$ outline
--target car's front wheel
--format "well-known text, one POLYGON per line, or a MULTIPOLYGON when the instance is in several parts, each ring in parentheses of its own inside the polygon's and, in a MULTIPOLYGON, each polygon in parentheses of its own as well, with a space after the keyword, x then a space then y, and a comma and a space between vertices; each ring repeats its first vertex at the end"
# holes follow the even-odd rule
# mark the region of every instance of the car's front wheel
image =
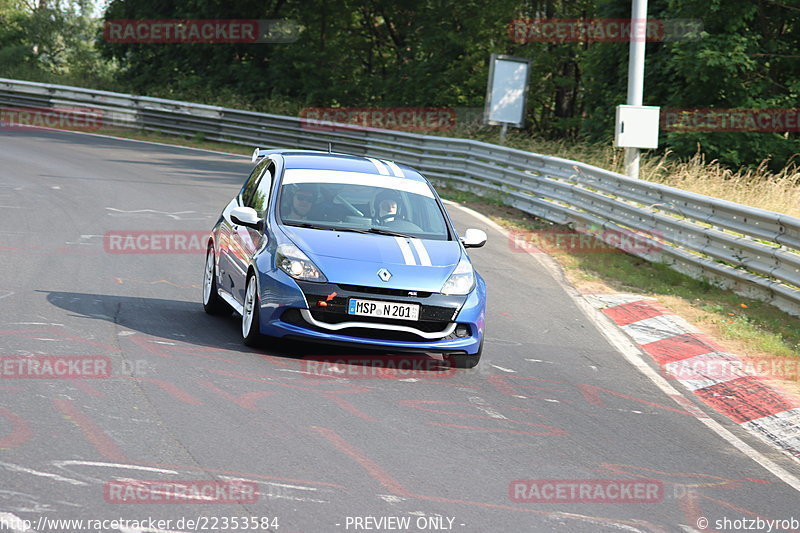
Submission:
POLYGON ((242 335, 244 344, 248 346, 254 346, 258 345, 262 337, 260 333, 259 319, 259 311, 260 305, 255 274, 251 273, 248 277, 246 286, 242 317, 242 335))
POLYGON ((217 291, 216 276, 216 264, 214 251, 213 247, 209 247, 204 271, 203 288, 203 305, 206 313, 214 315, 228 315, 232 312, 232 308, 220 297, 217 291))

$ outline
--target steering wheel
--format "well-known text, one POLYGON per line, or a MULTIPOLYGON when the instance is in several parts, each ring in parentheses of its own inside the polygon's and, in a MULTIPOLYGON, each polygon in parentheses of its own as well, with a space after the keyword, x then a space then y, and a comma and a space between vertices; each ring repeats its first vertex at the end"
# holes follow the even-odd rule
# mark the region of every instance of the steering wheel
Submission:
POLYGON ((385 225, 389 222, 392 222, 400 218, 395 214, 387 214, 385 215, 376 215, 374 220, 381 225, 385 225))

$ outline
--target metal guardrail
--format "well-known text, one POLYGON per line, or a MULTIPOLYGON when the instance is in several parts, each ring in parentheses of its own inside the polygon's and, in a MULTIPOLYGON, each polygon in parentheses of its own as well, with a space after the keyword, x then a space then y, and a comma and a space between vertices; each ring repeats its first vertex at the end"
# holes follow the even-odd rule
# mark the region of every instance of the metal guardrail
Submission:
POLYGON ((587 164, 471 140, 357 127, 316 128, 296 117, 289 117, 155 98, 0 78, 0 105, 18 107, 86 107, 101 111, 104 125, 192 136, 202 134, 205 139, 249 146, 298 148, 327 150, 330 143, 336 151, 387 158, 414 166, 435 182, 482 195, 494 195, 507 204, 544 219, 574 227, 579 232, 592 233, 614 247, 620 234, 635 233, 640 246, 625 250, 650 261, 660 262, 698 279, 704 279, 750 297, 766 301, 794 315, 800 316, 800 219, 783 214, 750 207, 662 185, 634 179, 587 164))

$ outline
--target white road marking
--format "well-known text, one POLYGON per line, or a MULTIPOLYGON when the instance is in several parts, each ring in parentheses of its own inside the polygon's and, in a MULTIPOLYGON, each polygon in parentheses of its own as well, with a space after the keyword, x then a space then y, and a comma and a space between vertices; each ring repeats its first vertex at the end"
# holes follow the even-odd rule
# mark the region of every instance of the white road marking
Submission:
POLYGON ((543 360, 537 359, 526 358, 525 360, 530 362, 543 363, 550 364, 554 364, 554 362, 550 361, 543 360))
POLYGON ((742 427, 752 432, 764 440, 770 443, 776 444, 785 449, 795 449, 800 448, 800 408, 796 408, 742 423, 742 427))
POLYGON ((595 307, 600 309, 645 300, 655 301, 655 298, 632 294, 587 294, 582 296, 593 303, 595 307))
POLYGON ((189 211, 169 212, 150 209, 125 210, 109 207, 104 208, 109 211, 113 211, 115 213, 108 213, 112 216, 122 216, 133 215, 148 214, 163 215, 176 220, 204 220, 210 217, 207 216, 191 217, 182 216, 197 213, 194 211, 189 211))
POLYGON ((16 533, 36 533, 36 531, 30 528, 25 525, 25 520, 9 512, 0 512, 0 525, 2 525, 2 530, 7 530, 16 533))
POLYGON ((7 324, 20 325, 40 325, 59 326, 63 327, 64 325, 65 324, 57 323, 35 322, 11 322, 7 324))
POLYGON ((273 482, 269 481, 252 479, 248 478, 233 476, 226 476, 218 476, 222 479, 233 481, 242 481, 273 486, 283 488, 293 489, 297 490, 314 491, 318 491, 319 489, 315 487, 295 485, 290 484, 273 482))
POLYGON ((327 503, 326 501, 305 497, 294 496, 286 492, 285 489, 292 490, 317 492, 319 489, 314 487, 294 485, 240 477, 226 476, 219 476, 223 479, 233 481, 242 481, 254 483, 262 485, 266 485, 268 489, 266 493, 262 490, 258 490, 261 496, 271 499, 284 499, 294 501, 317 503, 327 503), (280 492, 274 492, 270 489, 275 486, 280 492))
POLYGON ((180 472, 173 470, 128 464, 75 460, 62 460, 60 461, 53 461, 53 464, 60 467, 67 466, 91 466, 126 469, 177 475, 180 472))
POLYGON ((65 244, 91 245, 93 243, 85 241, 91 241, 92 238, 101 238, 105 237, 103 235, 85 234, 81 234, 79 240, 80 241, 71 242, 73 241, 66 241, 65 244))
POLYGON ((58 481, 60 481, 75 485, 80 485, 84 486, 89 484, 85 482, 51 473, 39 471, 12 463, 0 462, 0 466, 1 466, 11 471, 30 474, 36 476, 49 478, 58 481))
POLYGON ((491 364, 489 365, 495 368, 504 372, 511 373, 517 373, 515 370, 498 366, 493 364, 491 364))
POLYGON ((25 520, 9 512, 0 512, 0 525, 3 525, 2 529, 10 531, 14 533, 37 533, 26 525, 25 524, 25 520))
POLYGON ((473 396, 468 398, 469 402, 473 404, 477 409, 483 412, 493 418, 507 420, 507 417, 496 411, 490 406, 488 406, 486 400, 477 396, 473 396))
POLYGON ((647 344, 671 337, 688 333, 700 333, 699 329, 694 326, 681 317, 674 315, 661 315, 631 323, 620 327, 629 335, 631 336, 636 344, 647 344))
POLYGON ((394 495, 385 495, 379 494, 378 497, 383 500, 389 503, 400 503, 406 500, 406 498, 399 497, 394 495))

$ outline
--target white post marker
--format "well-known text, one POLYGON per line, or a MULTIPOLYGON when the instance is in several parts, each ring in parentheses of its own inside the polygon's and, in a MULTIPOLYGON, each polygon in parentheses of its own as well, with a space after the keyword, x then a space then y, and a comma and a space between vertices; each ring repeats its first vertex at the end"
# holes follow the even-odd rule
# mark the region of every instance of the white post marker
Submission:
MULTIPOLYGON (((655 133, 655 146, 652 145, 653 125, 650 121, 638 124, 639 116, 634 108, 642 108, 644 79, 646 37, 647 33, 647 0, 632 0, 627 99, 627 106, 633 114, 628 116, 627 124, 623 123, 619 106, 617 110, 617 118, 615 138, 615 145, 619 147, 625 147, 625 170, 628 177, 639 178, 639 171, 640 157, 639 148, 657 148, 658 127, 657 108, 649 108, 656 110, 655 133), (648 138, 646 143, 637 138, 644 132, 648 138)), ((652 115, 652 110, 647 115, 652 115)))

